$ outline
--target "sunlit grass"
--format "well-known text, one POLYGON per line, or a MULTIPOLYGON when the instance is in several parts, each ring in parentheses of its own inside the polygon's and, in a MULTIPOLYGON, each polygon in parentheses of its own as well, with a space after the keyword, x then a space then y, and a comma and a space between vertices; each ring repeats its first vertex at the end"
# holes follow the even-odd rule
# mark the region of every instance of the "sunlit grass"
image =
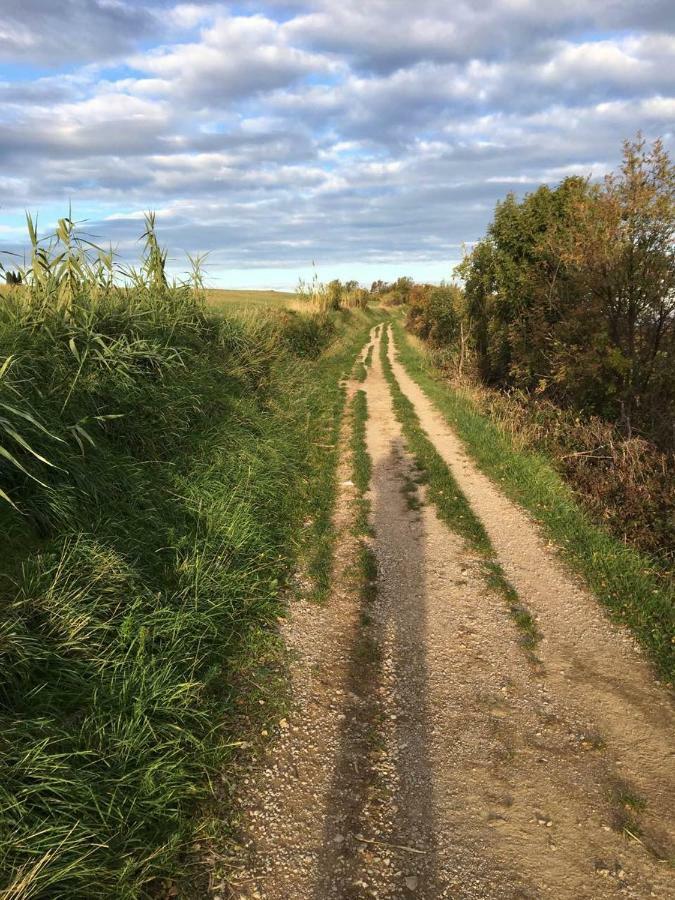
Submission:
POLYGON ((213 315, 205 304, 197 265, 191 284, 170 284, 164 272, 164 256, 148 219, 142 265, 123 271, 82 242, 66 219, 59 239, 33 240, 33 258, 22 285, 5 292, 0 305, 0 530, 3 536, 0 577, 0 894, 4 897, 157 897, 159 882, 179 876, 199 820, 199 803, 209 797, 240 736, 241 670, 260 630, 272 630, 283 611, 282 592, 299 560, 318 543, 330 553, 330 507, 334 493, 332 442, 344 398, 338 379, 349 370, 371 324, 366 314, 305 314, 278 308, 213 315))
POLYGON ((216 312, 224 312, 242 308, 267 308, 272 307, 297 308, 298 298, 297 293, 268 290, 236 290, 207 288, 204 293, 207 307, 216 312))

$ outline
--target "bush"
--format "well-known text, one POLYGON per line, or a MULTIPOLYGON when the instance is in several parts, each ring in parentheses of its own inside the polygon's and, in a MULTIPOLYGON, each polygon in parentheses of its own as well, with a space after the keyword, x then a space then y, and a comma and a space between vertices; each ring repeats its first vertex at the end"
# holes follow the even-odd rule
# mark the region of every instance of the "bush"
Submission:
POLYGON ((438 287, 423 285, 416 285, 411 289, 407 318, 407 325, 410 330, 436 347, 450 347, 455 345, 459 339, 463 300, 463 294, 460 288, 454 285, 442 285, 438 287))

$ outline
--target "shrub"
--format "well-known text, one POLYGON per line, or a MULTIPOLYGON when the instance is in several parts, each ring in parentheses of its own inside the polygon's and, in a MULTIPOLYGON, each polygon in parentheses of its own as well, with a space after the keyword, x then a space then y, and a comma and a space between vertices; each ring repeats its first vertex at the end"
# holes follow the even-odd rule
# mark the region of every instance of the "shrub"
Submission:
POLYGON ((427 285, 416 285, 411 289, 407 318, 407 326, 420 337, 437 347, 450 347, 455 345, 459 339, 463 300, 463 291, 457 285, 442 285, 438 287, 427 285))

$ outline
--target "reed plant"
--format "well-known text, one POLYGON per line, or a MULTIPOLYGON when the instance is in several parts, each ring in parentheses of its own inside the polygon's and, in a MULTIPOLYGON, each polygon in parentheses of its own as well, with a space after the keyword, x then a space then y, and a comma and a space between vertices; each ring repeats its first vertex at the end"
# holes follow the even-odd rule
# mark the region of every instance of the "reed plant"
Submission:
MULTIPOLYGON (((201 302, 202 281, 172 282, 166 274, 166 254, 156 239, 154 217, 147 218, 143 259, 137 268, 126 267, 88 240, 68 216, 46 240, 39 240, 36 223, 29 219, 30 258, 19 283, 0 298, 0 738, 0 898, 157 897, 185 867, 185 852, 199 825, 198 802, 210 796, 238 740, 234 711, 242 694, 237 669, 254 629, 271 629, 283 610, 279 596, 300 550, 303 523, 309 510, 318 522, 330 519, 316 497, 330 503, 324 451, 340 400, 339 357, 324 370, 314 360, 356 325, 337 315, 267 310, 251 315, 211 316, 201 302)), ((348 339, 341 353, 353 352, 348 339)))

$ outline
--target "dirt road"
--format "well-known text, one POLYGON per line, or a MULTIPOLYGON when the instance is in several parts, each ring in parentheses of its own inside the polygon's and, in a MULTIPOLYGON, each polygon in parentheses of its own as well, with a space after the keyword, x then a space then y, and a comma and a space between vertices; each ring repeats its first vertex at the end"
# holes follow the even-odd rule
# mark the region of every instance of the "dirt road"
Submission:
POLYGON ((368 403, 366 443, 372 466, 370 501, 372 538, 354 534, 358 496, 352 478, 349 417, 343 427, 333 596, 325 608, 298 601, 284 635, 292 651, 293 711, 241 802, 246 860, 220 896, 289 900, 384 897, 459 898, 635 898, 675 896, 672 872, 675 774, 672 701, 625 631, 608 622, 597 602, 570 575, 530 519, 478 471, 435 408, 397 362, 391 339, 388 355, 400 388, 414 405, 422 426, 485 526, 503 570, 534 617, 541 636, 535 667, 503 598, 486 583, 481 561, 439 517, 420 486, 397 419, 379 355, 380 329, 365 383, 347 385, 350 398, 362 386, 368 403), (376 590, 365 590, 359 559, 365 540, 378 560, 376 590))

